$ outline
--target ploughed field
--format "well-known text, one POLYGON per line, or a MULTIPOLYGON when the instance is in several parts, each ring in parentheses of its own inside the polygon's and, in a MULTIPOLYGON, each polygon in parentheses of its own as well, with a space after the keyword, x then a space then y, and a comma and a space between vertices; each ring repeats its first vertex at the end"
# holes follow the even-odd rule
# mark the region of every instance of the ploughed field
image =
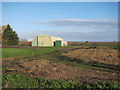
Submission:
POLYGON ((73 88, 77 87, 92 88, 103 88, 107 87, 118 88, 120 87, 118 59, 118 54, 117 49, 112 48, 104 46, 97 46, 96 48, 94 44, 93 46, 87 45, 72 45, 74 46, 60 47, 40 47, 42 48, 34 47, 21 47, 3 48, 2 53, 3 51, 2 71, 3 69, 3 87, 7 88, 12 87, 20 87, 18 88, 25 87, 39 87, 56 88, 73 88), (31 83, 36 83, 36 86, 28 85, 31 83), (17 80, 16 78, 24 78, 24 80, 20 79, 17 80), (40 82, 42 80, 46 82, 44 83, 40 82), (103 83, 108 81, 108 84, 103 83), (40 78, 44 78, 44 80, 43 79, 38 79, 40 78), (38 81, 34 81, 37 79, 38 81), (60 81, 63 80, 63 82, 60 81), (69 81, 72 80, 72 82, 69 81), (17 76, 14 75, 19 75, 17 76), (47 81, 46 81, 45 80, 49 80, 47 81), (56 81, 53 80, 58 80, 56 81), (43 85, 40 84, 42 83, 43 85), (49 85, 47 86, 44 85, 49 85))
POLYGON ((73 59, 74 60, 78 61, 78 62, 82 60, 83 61, 94 63, 97 63, 95 62, 100 63, 101 63, 113 65, 118 65, 118 51, 114 49, 104 48, 102 49, 77 49, 69 51, 68 52, 63 54, 64 55, 65 55, 73 59))

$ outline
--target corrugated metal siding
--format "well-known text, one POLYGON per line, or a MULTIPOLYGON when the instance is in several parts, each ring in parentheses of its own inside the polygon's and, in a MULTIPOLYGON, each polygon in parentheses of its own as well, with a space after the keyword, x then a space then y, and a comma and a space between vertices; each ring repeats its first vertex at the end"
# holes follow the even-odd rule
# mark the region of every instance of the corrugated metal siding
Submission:
POLYGON ((52 42, 50 37, 46 36, 38 36, 38 46, 52 46, 52 42))
POLYGON ((37 37, 35 37, 32 42, 32 46, 37 46, 37 37))
POLYGON ((37 40, 37 37, 34 38, 32 42, 32 46, 38 46, 36 45, 41 46, 54 46, 54 42, 58 43, 55 45, 59 46, 66 46, 67 45, 67 42, 62 39, 63 38, 56 37, 45 35, 39 35, 37 40), (37 42, 38 40, 38 44, 37 42), (66 44, 66 45, 65 45, 65 44, 66 44))

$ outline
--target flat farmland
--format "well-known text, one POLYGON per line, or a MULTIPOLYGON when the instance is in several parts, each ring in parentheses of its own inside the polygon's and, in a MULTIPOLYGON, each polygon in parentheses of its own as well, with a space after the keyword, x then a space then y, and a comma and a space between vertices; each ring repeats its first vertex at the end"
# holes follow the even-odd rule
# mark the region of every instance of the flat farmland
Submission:
POLYGON ((83 88, 81 87, 88 88, 107 88, 105 87, 112 88, 118 88, 120 87, 118 57, 118 48, 117 43, 107 43, 107 46, 106 43, 76 43, 72 42, 72 45, 70 42, 68 47, 33 47, 27 46, 29 47, 18 47, 20 46, 13 47, 6 47, 2 48, 2 55, 3 53, 2 60, 3 82, 3 86, 4 88, 15 87, 24 88, 28 87, 33 88, 31 87, 48 88, 76 88, 74 87, 83 88), (30 85, 30 83, 36 83, 36 85, 30 85), (41 81, 42 79, 44 82, 43 84, 41 81), (17 79, 17 78, 21 78, 21 79, 17 79), (24 79, 23 81, 22 79, 23 77, 24 79), (15 83, 18 82, 20 83, 15 83))

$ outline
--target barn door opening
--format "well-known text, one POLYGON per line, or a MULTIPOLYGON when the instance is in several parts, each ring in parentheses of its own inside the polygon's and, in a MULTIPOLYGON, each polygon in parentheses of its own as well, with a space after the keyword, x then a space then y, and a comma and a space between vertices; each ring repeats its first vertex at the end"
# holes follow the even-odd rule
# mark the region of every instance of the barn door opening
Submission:
POLYGON ((54 43, 55 46, 61 46, 61 41, 60 40, 56 40, 54 43))
POLYGON ((37 37, 37 47, 38 45, 38 35, 37 37))
POLYGON ((54 47, 55 46, 55 42, 53 42, 54 47))

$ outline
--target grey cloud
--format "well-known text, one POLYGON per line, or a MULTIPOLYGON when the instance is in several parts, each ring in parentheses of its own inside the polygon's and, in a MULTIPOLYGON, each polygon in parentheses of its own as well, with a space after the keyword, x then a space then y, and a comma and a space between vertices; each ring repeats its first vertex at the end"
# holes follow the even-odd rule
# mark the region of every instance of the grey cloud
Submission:
POLYGON ((102 29, 106 30, 104 29, 110 30, 117 29, 118 22, 116 21, 114 21, 110 20, 112 21, 108 20, 87 20, 73 19, 59 19, 51 21, 47 21, 35 22, 31 24, 41 24, 49 26, 53 26, 64 27, 73 27, 82 28, 87 27, 88 29, 88 27, 100 29, 102 30, 102 29))

